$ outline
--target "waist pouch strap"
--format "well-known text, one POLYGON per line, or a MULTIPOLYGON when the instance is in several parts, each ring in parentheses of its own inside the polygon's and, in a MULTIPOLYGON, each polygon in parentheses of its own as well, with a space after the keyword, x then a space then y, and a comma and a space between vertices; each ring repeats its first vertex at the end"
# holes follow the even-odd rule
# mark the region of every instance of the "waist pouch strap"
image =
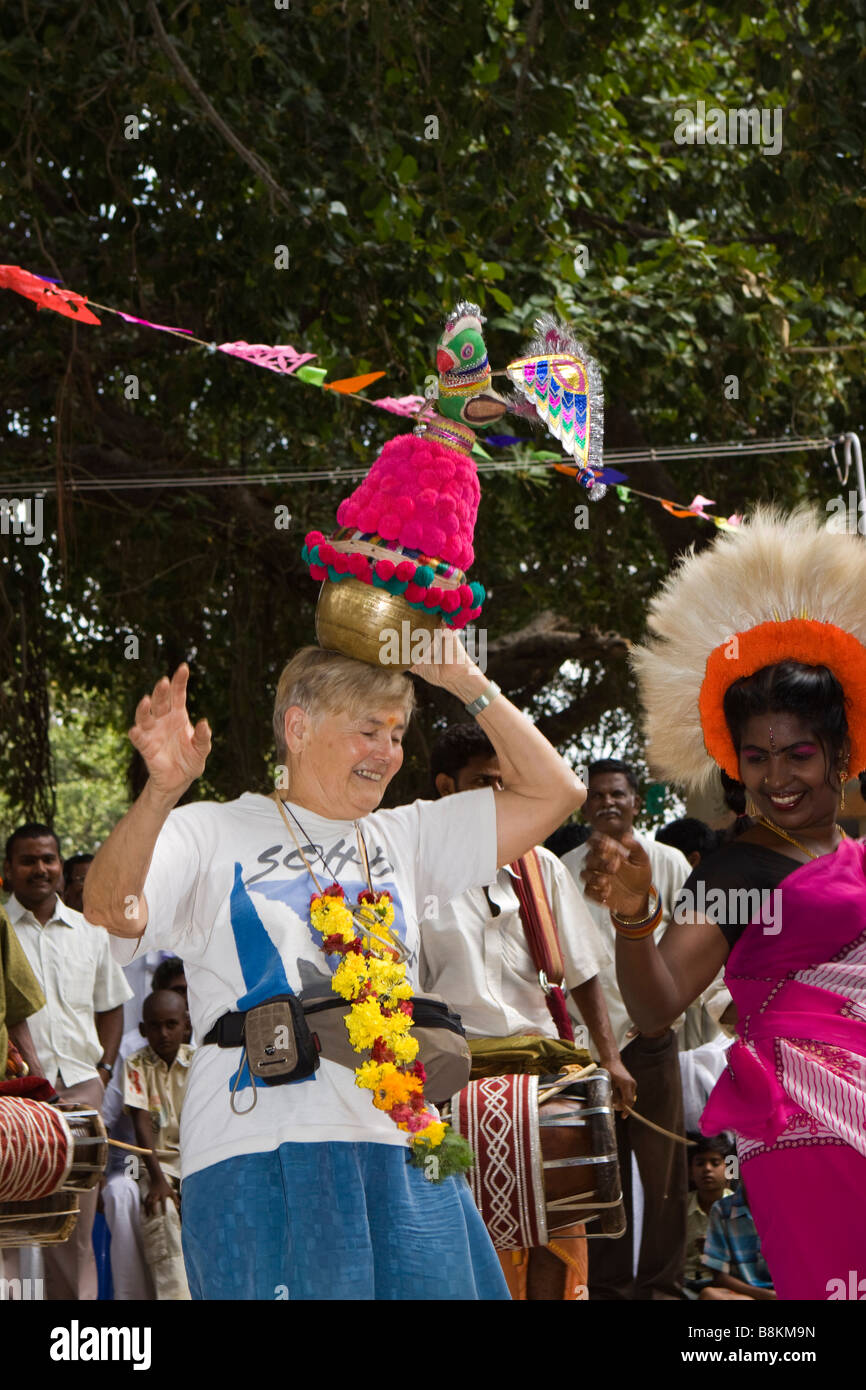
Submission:
MULTIPOLYGON (((471 1065, 471 1056, 460 1017, 450 1009, 445 1001, 436 996, 412 998, 414 1026, 412 1033, 419 1045, 418 1058, 424 1065, 427 1076, 426 1092, 433 1103, 446 1100, 468 1084, 471 1065)), ((335 996, 300 1001, 322 1058, 354 1070, 371 1057, 369 1052, 354 1052, 344 1022, 352 1005, 335 996)), ((222 1016, 204 1037, 203 1043, 227 1048, 244 1046, 245 1013, 231 1012, 222 1016)))

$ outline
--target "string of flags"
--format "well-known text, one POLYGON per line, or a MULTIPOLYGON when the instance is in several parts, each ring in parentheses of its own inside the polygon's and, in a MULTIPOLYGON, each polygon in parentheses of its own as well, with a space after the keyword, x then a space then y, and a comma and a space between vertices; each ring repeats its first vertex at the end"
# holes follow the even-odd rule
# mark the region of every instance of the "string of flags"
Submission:
MULTIPOLYGON (((92 309, 115 315, 127 322, 172 335, 213 353, 219 352, 281 375, 292 376, 306 385, 356 399, 367 405, 401 417, 421 417, 430 404, 425 397, 417 395, 371 398, 359 394, 386 374, 380 370, 331 381, 327 380, 327 369, 311 365, 318 355, 298 351, 291 345, 251 344, 243 340, 221 343, 204 341, 186 329, 154 322, 97 302, 62 286, 57 280, 34 274, 15 265, 0 265, 0 289, 8 289, 34 302, 38 309, 48 309, 78 322, 99 326, 101 322, 92 309)), ((638 496, 659 504, 674 517, 703 519, 723 530, 734 529, 742 523, 742 515, 735 514, 726 518, 705 510, 716 503, 699 494, 687 506, 641 490, 628 483, 628 475, 611 468, 603 467, 596 471, 597 481, 614 486, 620 500, 625 503, 638 496)), ((556 471, 575 477, 579 471, 576 466, 562 460, 562 456, 545 451, 534 451, 530 463, 550 463, 556 471)), ((497 449, 525 445, 527 441, 514 435, 487 435, 484 443, 497 449)), ((476 443, 475 452, 485 459, 491 457, 476 443)))

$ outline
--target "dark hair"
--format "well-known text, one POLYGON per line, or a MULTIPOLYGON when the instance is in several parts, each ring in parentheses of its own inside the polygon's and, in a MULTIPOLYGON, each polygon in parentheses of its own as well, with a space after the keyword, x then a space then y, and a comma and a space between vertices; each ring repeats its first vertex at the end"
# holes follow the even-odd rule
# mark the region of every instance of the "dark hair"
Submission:
POLYGON ((151 992, 155 993, 169 988, 168 982, 180 974, 184 974, 184 964, 181 958, 173 956, 161 961, 155 968, 151 982, 151 992))
POLYGON ((638 794, 640 790, 640 784, 637 775, 631 766, 625 762, 614 758, 605 758, 590 763, 587 770, 587 784, 596 774, 616 773, 624 776, 634 793, 638 794))
POLYGON ((22 825, 15 829, 6 841, 5 852, 5 859, 11 863, 14 844, 19 840, 46 837, 50 837, 54 839, 59 858, 60 850, 59 840, 53 829, 43 823, 31 822, 22 825))
POLYGON ((586 841, 592 832, 589 825, 582 823, 568 823, 556 829, 544 843, 545 847, 560 858, 571 850, 578 847, 586 841))
POLYGON ((735 1152, 735 1145, 731 1135, 725 1132, 712 1136, 699 1135, 696 1143, 689 1155, 690 1161, 696 1158, 709 1153, 718 1153, 723 1159, 735 1152))
POLYGON ((90 853, 81 853, 72 856, 64 861, 63 873, 64 877, 64 883, 68 883, 70 876, 72 870, 79 865, 92 862, 95 856, 90 853))
POLYGON ((686 857, 697 851, 702 858, 711 854, 719 847, 720 837, 718 833, 696 817, 684 817, 671 822, 656 832, 655 838, 657 842, 674 847, 682 852, 686 857))
MULTIPOLYGON (((738 679, 726 691, 723 702, 724 713, 735 749, 739 756, 745 724, 752 716, 777 713, 795 714, 808 723, 821 744, 827 764, 826 784, 832 788, 831 775, 837 772, 848 730, 845 695, 837 678, 824 666, 808 666, 790 660, 763 668, 751 676, 738 679)), ((745 809, 745 798, 743 794, 742 811, 730 800, 726 785, 726 803, 740 815, 745 809)), ((723 786, 732 781, 723 775, 723 786)), ((733 786, 742 787, 741 783, 733 781, 733 786)))
POLYGON ((176 991, 163 988, 158 988, 151 991, 144 999, 141 1006, 141 1021, 146 1023, 148 1014, 152 1008, 156 997, 160 994, 166 994, 171 995, 178 1000, 178 1007, 184 1011, 186 1008, 182 996, 176 991))
POLYGON ((455 780, 460 772, 474 758, 490 759, 496 756, 492 743, 478 724, 473 721, 450 726, 437 736, 432 748, 430 758, 430 769, 434 798, 441 796, 435 784, 437 776, 442 773, 455 780))

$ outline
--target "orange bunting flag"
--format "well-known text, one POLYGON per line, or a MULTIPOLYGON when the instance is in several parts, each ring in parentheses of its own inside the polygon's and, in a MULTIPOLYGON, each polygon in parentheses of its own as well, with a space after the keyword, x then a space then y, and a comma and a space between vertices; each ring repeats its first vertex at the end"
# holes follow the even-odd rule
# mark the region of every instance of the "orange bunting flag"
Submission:
POLYGON ((659 498, 660 505, 673 516, 679 518, 686 518, 696 515, 691 509, 685 509, 679 508, 673 503, 665 499, 659 498))
POLYGON ((324 389, 347 394, 358 392, 375 381, 385 376, 385 371, 379 371, 336 381, 322 383, 324 389))
POLYGON ((34 275, 18 266, 4 265, 0 267, 0 288, 7 288, 35 302, 38 308, 47 308, 78 321, 100 325, 100 321, 86 306, 86 298, 70 290, 64 289, 50 281, 34 275))

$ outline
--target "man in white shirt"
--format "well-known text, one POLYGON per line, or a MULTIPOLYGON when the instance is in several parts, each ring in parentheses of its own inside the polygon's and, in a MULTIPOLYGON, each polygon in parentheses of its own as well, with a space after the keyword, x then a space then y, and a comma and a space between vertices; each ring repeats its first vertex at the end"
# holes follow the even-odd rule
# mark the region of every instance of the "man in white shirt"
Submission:
MULTIPOLYGON (((631 1156, 634 1151, 644 1191, 643 1227, 637 1275, 633 1278, 631 1240, 594 1241, 590 1251, 590 1286, 592 1299, 679 1299, 685 1258, 687 1178, 684 1146, 653 1131, 639 1121, 617 1115, 616 1124, 624 1198, 630 1230, 633 1222, 631 1156)), ((675 1134, 683 1134, 683 1102, 676 1032, 670 1028, 658 1035, 641 1035, 627 1014, 616 979, 615 964, 603 967, 601 980, 617 1046, 637 1085, 637 1109, 641 1115, 675 1134)), ((658 941, 671 919, 677 894, 690 873, 690 864, 680 852, 635 831, 632 823, 641 805, 638 779, 629 765, 613 758, 593 762, 588 769, 588 793, 583 812, 593 829, 620 841, 630 831, 647 851, 653 867, 653 881, 662 901, 662 920, 655 936, 658 941)), ((586 898, 586 905, 613 954, 616 935, 608 910, 586 898)), ((589 849, 582 845, 563 856, 563 862, 583 892, 581 872, 589 849)))
MULTIPOLYGON (((20 827, 8 839, 2 877, 13 893, 6 905, 7 914, 45 997, 46 1005, 29 1020, 32 1039, 45 1072, 62 1098, 100 1110, 105 1086, 111 1076, 121 1037, 123 1002, 131 993, 118 966, 113 962, 106 934, 90 928, 81 914, 67 907, 58 896, 63 873, 57 838, 48 826, 34 822, 20 827)), ((44 1247, 46 1292, 49 1300, 97 1299, 97 1274, 91 1239, 97 1196, 95 1189, 80 1195, 80 1214, 74 1235, 62 1245, 44 1247)))
MULTIPOLYGON (((503 866, 491 884, 466 890, 423 920, 421 934, 421 983, 423 990, 441 995, 460 1015, 468 1038, 505 1038, 538 1034, 553 1038, 558 1036, 527 941, 511 866, 503 866)), ((558 859, 543 848, 536 850, 562 953, 566 987, 579 1008, 600 1064, 610 1071, 615 1104, 633 1103, 634 1081, 620 1058, 600 984, 600 971, 612 968, 612 958, 571 878, 558 859)), ((431 776, 436 794, 441 797, 487 787, 502 790, 500 763, 483 730, 475 723, 454 725, 438 738, 431 755, 431 776)), ((558 1298, 563 1276, 562 1265, 543 1249, 533 1250, 529 1265, 527 1298, 534 1299, 558 1298)))

